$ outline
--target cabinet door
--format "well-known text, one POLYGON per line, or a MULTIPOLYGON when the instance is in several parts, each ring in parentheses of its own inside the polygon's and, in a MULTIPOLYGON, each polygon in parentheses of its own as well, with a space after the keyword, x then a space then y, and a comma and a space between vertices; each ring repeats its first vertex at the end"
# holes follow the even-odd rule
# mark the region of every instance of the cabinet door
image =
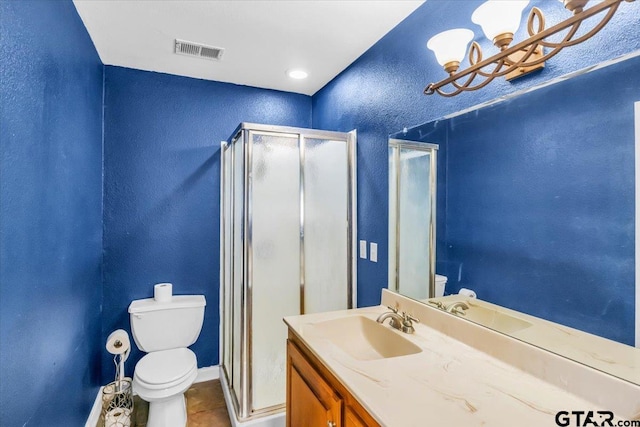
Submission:
POLYGON ((344 426, 342 427, 367 427, 367 425, 350 407, 346 407, 345 411, 344 426))
POLYGON ((342 400, 299 351, 295 345, 288 341, 287 350, 287 427, 341 427, 342 400))

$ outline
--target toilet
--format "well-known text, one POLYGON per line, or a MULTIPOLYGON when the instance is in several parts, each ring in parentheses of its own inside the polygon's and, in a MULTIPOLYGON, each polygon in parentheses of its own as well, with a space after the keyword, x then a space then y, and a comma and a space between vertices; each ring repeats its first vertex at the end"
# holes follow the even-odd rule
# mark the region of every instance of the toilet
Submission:
POLYGON ((435 274, 435 293, 434 297, 440 297, 444 296, 444 293, 446 285, 448 278, 445 276, 437 274, 435 274))
POLYGON ((149 403, 148 427, 185 427, 187 420, 187 414, 184 393, 193 383, 197 375, 197 360, 195 354, 187 347, 195 343, 201 331, 206 303, 203 295, 180 295, 172 297, 168 302, 160 302, 152 298, 133 301, 128 308, 133 338, 138 348, 147 354, 134 366, 133 389, 141 398, 149 403))

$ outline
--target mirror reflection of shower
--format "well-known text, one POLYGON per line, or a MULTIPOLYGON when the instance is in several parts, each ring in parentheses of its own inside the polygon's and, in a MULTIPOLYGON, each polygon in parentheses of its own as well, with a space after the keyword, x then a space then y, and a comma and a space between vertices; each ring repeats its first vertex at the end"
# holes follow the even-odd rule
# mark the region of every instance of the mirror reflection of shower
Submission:
POLYGON ((432 144, 389 139, 389 288, 409 297, 422 300, 435 296, 435 225, 437 154, 438 145, 432 144))
POLYGON ((640 171, 640 101, 634 103, 635 127, 635 188, 635 197, 636 201, 635 206, 636 211, 635 214, 635 293, 635 347, 640 348, 640 173, 637 172, 640 171))
POLYGON ((242 123, 227 143, 222 142, 221 215, 221 271, 222 327, 221 358, 223 387, 234 408, 238 420, 242 421, 253 418, 283 413, 285 408, 286 376, 286 348, 287 330, 282 318, 290 315, 353 308, 355 299, 354 290, 355 192, 355 132, 343 133, 242 123))

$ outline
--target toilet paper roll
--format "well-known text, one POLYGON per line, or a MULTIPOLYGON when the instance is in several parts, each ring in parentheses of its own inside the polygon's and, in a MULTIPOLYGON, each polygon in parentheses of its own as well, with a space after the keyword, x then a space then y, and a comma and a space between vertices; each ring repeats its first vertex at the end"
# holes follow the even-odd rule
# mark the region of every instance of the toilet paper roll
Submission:
POLYGON ((155 301, 160 302, 170 302, 172 299, 172 283, 159 283, 154 286, 154 297, 155 301))
POLYGON ((131 410, 127 408, 116 408, 108 411, 105 416, 105 426, 110 427, 131 427, 131 410))
POLYGON ((130 349, 130 342, 128 333, 122 329, 118 329, 113 332, 108 336, 106 344, 106 348, 109 353, 116 355, 118 354, 123 355, 130 349))
POLYGON ((466 296, 470 298, 476 298, 477 296, 475 292, 475 291, 465 288, 461 288, 459 292, 460 295, 462 295, 466 296))

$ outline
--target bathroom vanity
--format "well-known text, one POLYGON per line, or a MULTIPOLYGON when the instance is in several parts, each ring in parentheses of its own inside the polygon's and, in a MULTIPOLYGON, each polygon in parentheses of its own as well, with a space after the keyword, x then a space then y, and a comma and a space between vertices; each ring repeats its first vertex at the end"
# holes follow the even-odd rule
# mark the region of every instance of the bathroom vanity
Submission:
POLYGON ((614 420, 640 419, 640 386, 604 373, 542 349, 383 289, 382 306, 290 317, 284 319, 289 328, 287 367, 287 426, 313 425, 333 427, 354 426, 422 427, 432 425, 496 426, 507 425, 553 425, 570 419, 572 411, 592 411, 593 421, 601 425, 610 415, 614 420), (406 334, 375 322, 379 315, 388 311, 387 306, 398 306, 420 320, 413 334, 406 334))
POLYGON ((287 345, 287 426, 296 426, 307 425, 337 427, 355 427, 380 426, 342 383, 338 380, 300 339, 290 330, 287 345))

